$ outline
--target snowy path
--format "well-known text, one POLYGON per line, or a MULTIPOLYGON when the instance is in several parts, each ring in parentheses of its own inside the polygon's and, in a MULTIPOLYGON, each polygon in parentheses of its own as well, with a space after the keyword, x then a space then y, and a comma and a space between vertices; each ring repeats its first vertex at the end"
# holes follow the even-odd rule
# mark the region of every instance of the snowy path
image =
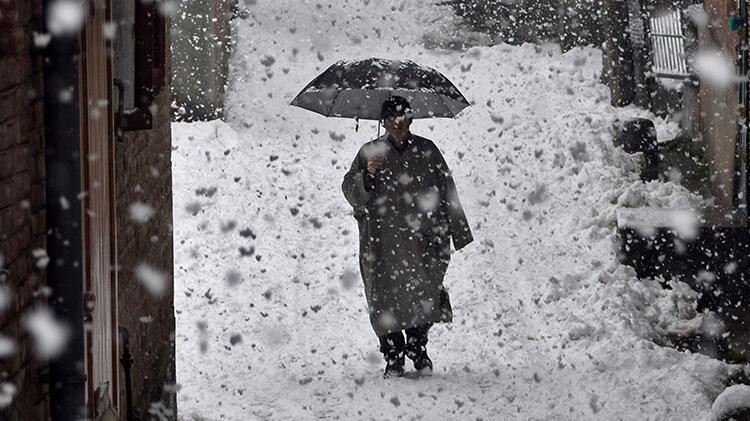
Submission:
MULTIPOLYGON (((338 6, 256 7, 250 19, 238 22, 228 122, 174 124, 175 240, 179 411, 183 419, 307 419, 696 419, 705 414, 720 389, 724 366, 714 360, 654 345, 677 321, 694 317, 689 290, 664 291, 654 282, 638 281, 630 270, 618 264, 614 250, 615 210, 626 205, 688 205, 690 198, 676 185, 639 183, 633 158, 611 146, 610 128, 613 118, 646 114, 636 109, 612 110, 607 89, 598 82, 601 59, 597 49, 579 49, 560 56, 553 47, 478 47, 465 52, 436 52, 409 46, 420 33, 403 22, 414 14, 427 23, 436 12, 419 1, 399 19, 381 25, 379 15, 360 17, 353 7, 338 6), (410 58, 443 71, 474 104, 455 120, 416 121, 412 131, 435 140, 452 168, 476 241, 454 256, 445 281, 454 306, 455 323, 432 328, 429 348, 437 369, 433 377, 382 380, 382 358, 369 325, 358 270, 356 224, 340 191, 341 179, 357 150, 377 129, 364 122, 356 133, 352 121, 329 119, 287 106, 292 96, 331 61, 363 54, 410 58), (390 44, 373 36, 374 25, 399 36, 390 44), (348 18, 361 24, 339 29, 348 18), (275 63, 268 67, 259 60, 272 56, 275 63), (323 27, 336 19, 339 27, 323 27)), ((669 136, 675 127, 659 122, 660 136, 669 136)))

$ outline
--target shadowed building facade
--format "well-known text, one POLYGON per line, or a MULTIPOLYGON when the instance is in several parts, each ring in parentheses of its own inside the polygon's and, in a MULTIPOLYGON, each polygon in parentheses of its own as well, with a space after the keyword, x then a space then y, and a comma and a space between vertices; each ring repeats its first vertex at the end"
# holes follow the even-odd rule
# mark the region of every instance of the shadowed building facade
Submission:
POLYGON ((11 403, 0 410, 0 419, 16 420, 45 419, 109 419, 150 419, 149 409, 175 418, 174 326, 172 280, 172 222, 171 151, 168 44, 168 20, 155 5, 137 1, 90 0, 74 3, 81 15, 81 24, 69 31, 50 30, 55 1, 0 0, 0 22, 10 35, 0 37, 0 282, 12 300, 0 312, 0 332, 15 341, 15 351, 0 359, 0 382, 11 403), (40 308, 51 308, 57 321, 66 324, 70 334, 64 350, 47 360, 34 351, 35 337, 27 331, 25 319, 40 308), (135 276, 140 264, 154 269, 163 285, 160 295, 151 295, 135 276), (133 203, 148 205, 148 218, 133 218, 133 203), (132 359, 122 358, 126 345, 132 359))

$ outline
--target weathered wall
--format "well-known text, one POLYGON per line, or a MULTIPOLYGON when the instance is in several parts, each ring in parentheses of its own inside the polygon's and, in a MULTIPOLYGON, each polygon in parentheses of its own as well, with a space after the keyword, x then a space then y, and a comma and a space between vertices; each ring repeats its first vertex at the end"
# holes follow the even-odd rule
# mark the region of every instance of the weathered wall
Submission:
POLYGON ((188 121, 222 118, 224 114, 224 98, 228 72, 228 62, 231 48, 230 27, 229 22, 237 0, 193 0, 178 3, 178 10, 173 16, 171 25, 172 41, 170 48, 173 66, 172 91, 179 105, 184 106, 186 113, 183 118, 188 121))
MULTIPOLYGON (((165 384, 174 383, 175 375, 173 284, 172 205, 170 105, 169 88, 164 88, 154 102, 159 106, 152 129, 125 133, 123 142, 117 143, 115 156, 116 168, 118 260, 119 264, 118 281, 118 311, 119 325, 128 329, 130 336, 130 350, 135 362, 131 370, 135 413, 143 419, 151 419, 147 412, 153 402, 163 401, 165 384), (168 287, 161 298, 150 295, 137 280, 134 271, 139 263, 145 263, 161 271, 166 278, 168 287), (129 208, 133 202, 142 202, 154 208, 155 214, 147 223, 139 223, 131 220, 129 208)), ((120 385, 121 419, 125 419, 125 397, 124 371, 120 368, 120 385)), ((174 407, 173 396, 168 396, 164 405, 174 407)))
POLYGON ((629 12, 628 3, 624 0, 602 0, 602 30, 606 43, 603 55, 608 62, 607 82, 611 92, 611 105, 616 106, 624 106, 632 103, 635 93, 635 85, 633 55, 633 49, 628 36, 624 36, 627 32, 629 24, 629 12))
POLYGON ((560 0, 558 11, 558 19, 560 43, 563 51, 566 51, 574 47, 584 45, 592 45, 596 47, 601 46, 605 38, 602 26, 602 6, 600 2, 595 0, 560 0))
MULTIPOLYGON (((733 83, 722 86, 713 85, 707 81, 701 80, 698 96, 698 114, 700 133, 706 148, 706 160, 709 168, 710 192, 716 200, 716 206, 707 215, 709 225, 724 226, 733 226, 741 223, 730 218, 733 212, 733 181, 735 165, 735 153, 737 130, 738 86, 733 83)), ((719 49, 730 59, 734 60, 738 57, 735 48, 738 42, 737 33, 728 30, 728 20, 735 7, 735 3, 718 0, 706 0, 703 7, 709 18, 709 25, 699 29, 698 40, 700 50, 719 49)))
POLYGON ((42 286, 45 276, 43 270, 37 268, 31 250, 46 249, 45 197, 43 68, 42 57, 32 51, 32 31, 42 32, 42 6, 40 0, 26 1, 0 0, 0 26, 2 30, 0 37, 0 269, 6 270, 6 282, 14 294, 7 308, 0 311, 0 333, 17 340, 17 349, 11 356, 0 360, 0 383, 10 382, 17 388, 15 401, 10 407, 0 411, 0 419, 15 420, 43 420, 48 418, 48 388, 40 383, 39 376, 46 367, 46 363, 35 358, 32 351, 31 338, 22 326, 22 318, 29 309, 44 300, 43 296, 35 293, 42 286))

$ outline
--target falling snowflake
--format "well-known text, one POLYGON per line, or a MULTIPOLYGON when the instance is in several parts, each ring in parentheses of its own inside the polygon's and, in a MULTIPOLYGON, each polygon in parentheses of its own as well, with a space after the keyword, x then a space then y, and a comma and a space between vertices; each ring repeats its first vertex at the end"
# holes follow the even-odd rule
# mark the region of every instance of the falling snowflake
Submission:
POLYGON ((82 2, 71 0, 58 0, 51 3, 47 19, 47 26, 52 35, 57 36, 63 36, 75 34, 79 31, 84 21, 84 12, 82 2))
POLYGON ((54 358, 63 352, 70 336, 70 328, 62 322, 56 320, 51 310, 46 307, 41 307, 31 312, 24 320, 24 324, 31 334, 34 340, 34 352, 37 357, 44 359, 54 358))
POLYGON ((135 274, 137 278, 152 296, 157 297, 161 297, 166 292, 167 286, 167 280, 165 274, 147 263, 140 263, 135 270, 135 274))
POLYGON ((146 203, 138 202, 133 202, 129 207, 130 216, 131 220, 135 221, 139 223, 144 223, 148 222, 150 218, 154 216, 156 212, 154 208, 146 203))

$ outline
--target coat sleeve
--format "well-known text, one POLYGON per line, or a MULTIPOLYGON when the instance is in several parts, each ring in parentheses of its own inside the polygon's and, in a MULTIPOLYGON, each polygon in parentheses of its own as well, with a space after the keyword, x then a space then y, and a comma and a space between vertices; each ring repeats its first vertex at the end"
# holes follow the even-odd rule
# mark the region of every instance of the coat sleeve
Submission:
POLYGON ((347 200, 354 209, 355 217, 366 213, 366 204, 371 200, 371 195, 365 183, 366 166, 358 153, 349 170, 345 175, 342 185, 342 190, 347 200))
POLYGON ((441 195, 446 207, 449 221, 449 228, 455 249, 459 250, 471 243, 474 239, 459 198, 456 187, 450 170, 447 164, 437 148, 435 148, 437 153, 439 169, 441 173, 441 195))

